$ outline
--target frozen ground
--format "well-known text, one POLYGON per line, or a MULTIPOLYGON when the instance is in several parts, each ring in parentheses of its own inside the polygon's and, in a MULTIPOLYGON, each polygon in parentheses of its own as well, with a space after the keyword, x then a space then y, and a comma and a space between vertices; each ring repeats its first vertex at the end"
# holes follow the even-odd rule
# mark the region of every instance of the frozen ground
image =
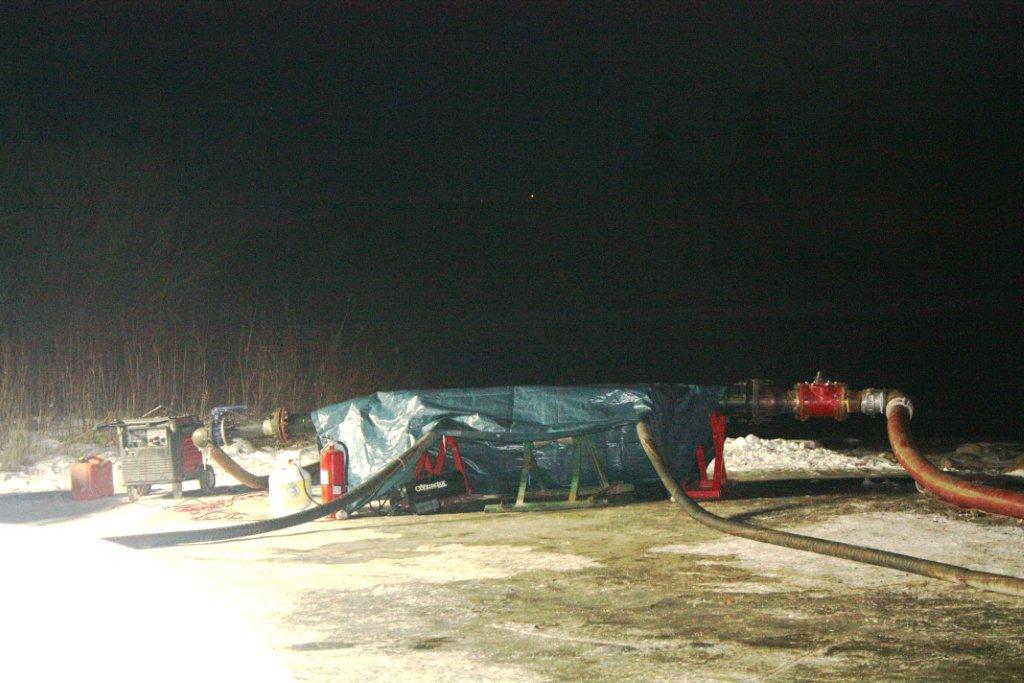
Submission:
MULTIPOLYGON (((120 462, 116 447, 105 447, 90 443, 67 443, 45 434, 34 433, 28 436, 33 452, 46 454, 34 463, 11 471, 0 471, 0 494, 28 492, 70 491, 70 468, 79 458, 98 455, 112 462, 115 493, 125 492, 120 462)), ((227 448, 227 452, 249 471, 259 474, 266 474, 273 464, 275 455, 286 453, 298 456, 303 464, 315 461, 318 456, 314 446, 268 451, 261 451, 244 442, 239 442, 227 448)), ((215 465, 218 485, 234 486, 239 482, 215 465)), ((197 482, 185 482, 185 490, 198 487, 197 482)))
MULTIPOLYGON (((229 523, 267 516, 266 496, 222 489, 213 497, 187 492, 183 502, 158 493, 129 505, 123 497, 74 503, 65 492, 0 494, 0 523, 6 581, 0 587, 6 653, 0 668, 5 680, 69 678, 113 681, 203 679, 334 681, 394 680, 605 681, 947 680, 958 671, 978 680, 1015 680, 1024 656, 1024 601, 908 575, 722 536, 692 522, 666 501, 567 512, 383 517, 321 521, 259 537, 150 551, 130 551, 90 539, 106 535, 229 523), (231 511, 234 517, 208 517, 208 510, 231 511)), ((793 494, 780 483, 772 498, 707 502, 716 514, 1009 574, 1024 575, 1024 529, 1013 520, 973 516, 933 502, 903 482, 844 493, 793 494)))
MULTIPOLYGON (((179 680, 182 675, 250 680, 361 681, 369 679, 535 681, 591 680, 696 681, 803 680, 945 680, 956 670, 984 680, 1014 680, 1024 659, 1024 601, 954 586, 912 575, 725 537, 692 522, 666 501, 568 512, 330 519, 243 540, 134 552, 96 540, 105 536, 238 523, 268 517, 266 494, 245 490, 221 471, 215 496, 200 496, 193 481, 178 501, 165 488, 130 504, 121 490, 112 498, 78 502, 68 495, 68 469, 76 456, 93 454, 96 447, 40 441, 56 453, 0 480, 0 542, 5 550, 0 641, 8 647, 0 667, 4 680, 83 677, 82 661, 104 681, 179 680)), ((1018 521, 963 513, 917 493, 912 484, 897 478, 877 487, 859 485, 866 478, 900 473, 888 453, 862 449, 835 450, 807 441, 766 440, 750 436, 727 440, 728 471, 739 480, 771 479, 766 496, 705 503, 715 514, 1007 574, 1024 576, 1024 531, 1018 521), (814 489, 794 487, 794 480, 824 478, 814 489)), ((941 466, 1009 470, 1019 466, 1019 448, 1011 444, 970 444, 934 456, 941 466)), ((230 450, 251 471, 268 472, 273 454, 239 444, 230 450)), ((316 460, 315 447, 293 449, 303 463, 316 460)))

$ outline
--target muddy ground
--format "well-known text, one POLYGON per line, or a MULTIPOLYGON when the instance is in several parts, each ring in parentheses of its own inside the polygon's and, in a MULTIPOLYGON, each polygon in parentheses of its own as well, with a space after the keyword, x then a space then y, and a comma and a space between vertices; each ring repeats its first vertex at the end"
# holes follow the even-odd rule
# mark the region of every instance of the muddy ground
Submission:
MULTIPOLYGON (((200 581, 228 601, 300 681, 367 680, 698 680, 1011 680, 1024 676, 1024 601, 899 573, 726 537, 692 523, 668 501, 650 501, 600 509, 512 514, 475 513, 320 521, 265 537, 142 552, 200 581)), ((856 480, 823 486, 781 482, 737 490, 736 495, 770 495, 707 503, 715 514, 1024 577, 1024 529, 1015 521, 966 514, 925 498, 904 481, 867 486, 856 480)), ((158 493, 130 506, 122 497, 76 504, 64 493, 0 496, 0 522, 58 527, 93 536, 249 520, 267 515, 265 497, 223 488, 215 498, 190 495, 180 502, 158 493)))

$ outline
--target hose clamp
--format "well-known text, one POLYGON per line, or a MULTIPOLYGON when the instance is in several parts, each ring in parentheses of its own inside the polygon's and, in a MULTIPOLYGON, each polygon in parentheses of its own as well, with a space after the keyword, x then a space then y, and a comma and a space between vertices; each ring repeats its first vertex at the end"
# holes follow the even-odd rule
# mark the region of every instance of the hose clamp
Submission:
POLYGON ((897 395, 890 398, 886 405, 885 412, 887 418, 891 416, 892 411, 897 407, 902 407, 907 410, 909 418, 913 419, 913 405, 911 401, 908 397, 901 395, 897 395))

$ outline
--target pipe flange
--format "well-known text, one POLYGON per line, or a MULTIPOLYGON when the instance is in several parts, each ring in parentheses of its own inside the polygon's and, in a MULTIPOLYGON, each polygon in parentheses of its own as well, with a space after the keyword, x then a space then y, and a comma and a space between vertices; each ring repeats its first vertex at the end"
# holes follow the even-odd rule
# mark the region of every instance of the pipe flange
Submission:
POLYGON ((276 425, 278 434, 278 437, 282 443, 287 443, 290 439, 287 430, 287 423, 288 413, 284 408, 280 408, 277 412, 276 416, 276 425))

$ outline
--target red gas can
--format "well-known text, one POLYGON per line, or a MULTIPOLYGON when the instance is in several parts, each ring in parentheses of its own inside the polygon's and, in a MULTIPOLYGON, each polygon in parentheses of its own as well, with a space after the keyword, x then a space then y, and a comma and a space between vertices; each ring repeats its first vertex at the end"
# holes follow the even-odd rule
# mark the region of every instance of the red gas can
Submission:
POLYGON ((320 476, 322 503, 327 503, 341 496, 347 492, 345 452, 332 442, 327 444, 321 452, 320 469, 320 476))
POLYGON ((110 461, 97 456, 92 456, 88 458, 73 464, 70 471, 71 477, 72 495, 75 500, 85 500, 113 496, 113 486, 112 465, 110 461))

